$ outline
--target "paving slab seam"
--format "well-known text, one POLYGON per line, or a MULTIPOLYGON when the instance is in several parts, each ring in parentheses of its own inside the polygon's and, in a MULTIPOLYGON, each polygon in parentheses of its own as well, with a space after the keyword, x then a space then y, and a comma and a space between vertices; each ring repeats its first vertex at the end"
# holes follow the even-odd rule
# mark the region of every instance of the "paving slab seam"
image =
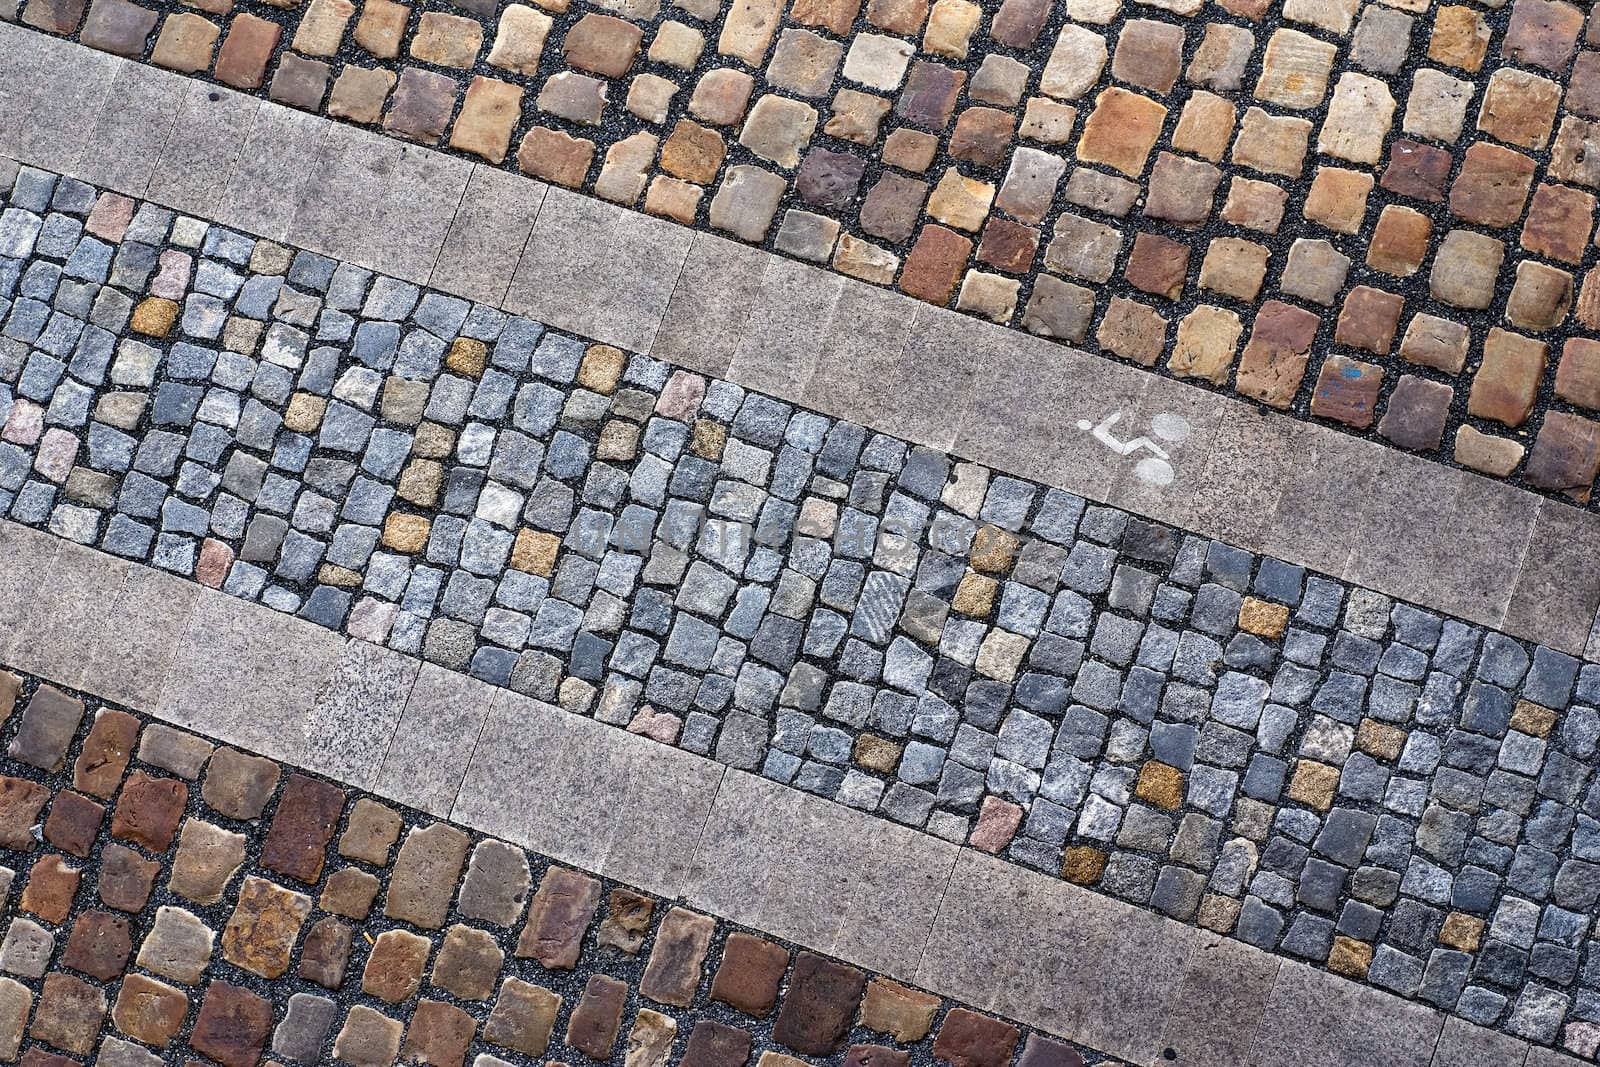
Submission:
MULTIPOLYGON (((1554 1040, 1587 1041, 1585 936, 1568 928, 1594 878, 1585 750, 1593 756, 1593 672, 1552 648, 1537 649, 1106 508, 687 372, 309 254, 23 168, 11 180, 4 217, 27 238, 28 283, 14 302, 46 323, 16 353, 2 450, 17 480, 11 515, 227 589, 188 592, 195 641, 239 592, 314 621, 477 675, 483 692, 508 682, 641 732, 1048 871, 1149 906, 1554 1040), (650 515, 670 494, 693 528, 629 546, 591 528, 625 500, 650 515), (389 508, 407 456, 440 467, 429 501, 389 508), (391 333, 394 351, 345 351, 359 309, 364 329, 391 333), (586 507, 523 512, 524 496, 573 494, 581 484, 586 507), (451 427, 453 474, 467 494, 437 507, 451 427), (1226 821, 1232 858, 1245 872, 1216 893, 1226 821), (812 604, 825 604, 800 620, 766 605, 781 594, 812 604), (76 434, 92 407, 98 431, 82 464, 76 434), (410 599, 381 566, 433 587, 410 599), (634 589, 647 555, 672 569, 634 589), (656 482, 622 479, 628 464, 655 464, 656 482), (1466 991, 1472 944, 1490 956, 1466 991), (545 399, 504 421, 511 395, 545 399), (1450 949, 1430 947, 1449 906, 1450 949), (735 593, 762 604, 740 622, 735 593), (250 408, 264 439, 230 405, 250 408)), ((386 756, 373 772, 412 805, 442 816, 452 811, 471 750, 444 764, 386 756)), ((112 576, 112 599, 140 568, 66 544, 54 549, 62 596, 92 629, 95 601, 68 574, 85 559, 112 576)), ((218 695, 179 674, 151 697, 171 716, 206 714, 218 695)), ((397 729, 424 734, 456 708, 400 704, 397 729)), ((250 681, 229 695, 239 730, 260 730, 242 700, 250 681)), ((306 654, 332 655, 343 643, 324 628, 306 654)))
MULTIPOLYGON (((323 159, 315 189, 284 181, 222 206, 240 209, 232 224, 284 241, 292 227, 318 247, 422 283, 432 277, 462 212, 464 192, 442 203, 413 195, 432 177, 454 173, 463 190, 477 174, 536 190, 526 241, 516 231, 511 248, 485 250, 467 295, 500 304, 510 275, 515 305, 538 293, 537 308, 552 324, 628 348, 669 349, 671 358, 712 374, 725 374, 742 329, 704 312, 705 289, 686 294, 682 282, 695 248, 713 248, 706 281, 765 306, 752 343, 785 353, 783 360, 818 371, 816 381, 757 373, 762 390, 983 460, 992 466, 1364 584, 1473 621, 1577 652, 1585 647, 1600 599, 1600 581, 1582 565, 1596 540, 1592 518, 1495 483, 1320 427, 1264 415, 1239 403, 912 301, 907 315, 903 299, 859 283, 559 189, 568 244, 534 249, 544 186, 321 119, 266 101, 258 110, 328 129, 322 145, 342 144, 338 157, 323 159), (1168 448, 1175 488, 1156 489, 1131 473, 1137 462, 1071 426, 1118 417, 1127 434, 1173 414, 1187 426, 1186 444, 1168 448), (761 290, 759 264, 788 264, 783 276, 834 292, 853 312, 827 331, 783 318, 793 294, 761 290), (375 190, 348 166, 394 156, 416 183, 375 190), (598 271, 569 249, 598 242, 627 265, 621 271, 598 271), (896 319, 931 335, 881 349, 872 342, 896 319), (968 368, 950 387, 923 379, 946 364, 968 368), (274 205, 286 199, 305 225, 273 224, 274 205), (973 352, 986 352, 985 390, 971 390, 973 352), (1359 490, 1331 491, 1350 470, 1366 474, 1359 490), (1328 552, 1328 545, 1374 546, 1379 552, 1328 552), (1405 545, 1383 546, 1395 528, 1409 530, 1405 545), (834 352, 835 373, 824 374, 818 353, 834 352), (893 383, 891 408, 883 409, 881 380, 893 383), (330 228, 341 232, 336 249, 318 236, 330 228), (713 336, 709 343, 676 340, 684 333, 713 336), (665 277, 650 275, 667 248, 665 277), (326 201, 306 208, 295 196, 326 201), (875 384, 864 392, 851 378, 875 384)), ((119 71, 136 70, 184 87, 185 78, 0 24, 0 32, 41 43, 11 50, 5 60, 37 67, 11 70, 16 94, 63 77, 73 87, 110 82, 119 71)), ((15 118, 59 133, 38 143, 18 143, 25 157, 70 173, 95 131, 62 125, 71 118, 54 112, 15 118)), ((234 135, 218 117, 201 114, 195 120, 228 151, 234 135)), ((182 206, 203 216, 216 204, 204 196, 182 206)), ((520 210, 514 199, 497 205, 502 212, 520 210)), ((467 219, 480 234, 487 221, 467 219)))
POLYGON ((337 5, 263 5, 235 14, 230 0, 203 14, 169 3, 6 2, 0 16, 112 52, 509 170, 516 168, 679 224, 697 225, 927 302, 1100 350, 1269 405, 1442 455, 1474 469, 1586 498, 1599 465, 1593 349, 1577 329, 1600 326, 1600 286, 1588 240, 1599 179, 1584 163, 1596 129, 1599 28, 1576 6, 1537 0, 1475 8, 1255 1, 1168 0, 1125 13, 1115 0, 1089 0, 1069 10, 1023 0, 991 15, 969 4, 765 2, 748 8, 639 2, 535 7, 481 0, 415 19, 404 5, 357 18, 337 5))

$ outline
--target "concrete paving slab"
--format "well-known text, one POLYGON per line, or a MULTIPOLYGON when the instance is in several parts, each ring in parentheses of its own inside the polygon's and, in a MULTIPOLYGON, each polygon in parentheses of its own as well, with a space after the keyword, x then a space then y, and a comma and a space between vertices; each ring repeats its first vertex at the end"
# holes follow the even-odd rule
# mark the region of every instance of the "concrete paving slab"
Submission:
POLYGON ((548 189, 544 184, 475 163, 460 206, 451 223, 429 282, 433 287, 465 298, 498 306, 504 299, 548 189))

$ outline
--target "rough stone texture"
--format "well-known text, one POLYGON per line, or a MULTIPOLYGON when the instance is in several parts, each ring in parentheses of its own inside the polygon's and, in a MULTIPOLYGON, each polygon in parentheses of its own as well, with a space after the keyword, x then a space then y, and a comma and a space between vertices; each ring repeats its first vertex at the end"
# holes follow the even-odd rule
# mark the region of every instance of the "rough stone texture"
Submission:
POLYGON ((470 842, 466 834, 443 823, 409 831, 396 857, 385 901, 384 914, 392 919, 407 922, 425 929, 437 929, 443 927, 470 842))
POLYGON ((336 830, 344 807, 345 793, 336 786, 294 773, 288 777, 262 848, 261 863, 269 869, 304 883, 313 884, 319 880, 328 844, 336 830))
POLYGON ((810 952, 802 952, 796 959, 788 991, 779 1010, 773 1032, 775 1039, 805 1054, 817 1056, 827 1055, 840 1048, 853 1021, 865 987, 865 976, 856 969, 828 961, 810 952))
POLYGON ((600 901, 600 884, 593 879, 561 867, 551 867, 545 873, 529 905, 528 917, 516 947, 516 956, 534 959, 548 969, 572 969, 576 964, 585 934, 600 901))
POLYGON ((658 929, 655 944, 640 983, 640 990, 643 995, 660 1003, 681 1007, 689 1007, 700 983, 701 971, 715 926, 713 919, 680 908, 673 908, 664 916, 658 929))

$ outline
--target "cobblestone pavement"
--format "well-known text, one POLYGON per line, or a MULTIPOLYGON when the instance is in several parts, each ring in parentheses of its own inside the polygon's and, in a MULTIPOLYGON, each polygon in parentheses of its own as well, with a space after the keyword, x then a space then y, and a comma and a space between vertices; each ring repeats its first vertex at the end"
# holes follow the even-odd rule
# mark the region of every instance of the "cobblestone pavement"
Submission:
POLYGON ((606 346, 588 346, 527 321, 21 167, 0 216, 1 265, 15 292, 0 341, 0 511, 23 522, 430 661, 1243 940, 1587 1056, 1600 1044, 1600 941, 1588 937, 1600 887, 1600 664, 1589 664, 933 452, 606 346))
POLYGON ((235 1067, 271 1062, 385 1067, 396 1062, 485 1067, 553 1061, 701 1067, 798 1067, 797 1054, 863 1067, 904 1067, 937 1059, 954 1067, 1023 1067, 1079 1067, 1105 1058, 868 973, 402 809, 279 764, 13 674, 0 673, 0 735, 8 744, 0 775, 0 885, 8 914, 0 955, 0 1061, 52 1067, 90 1060, 104 1067, 210 1062, 235 1067))
POLYGON ((966 0, 674 0, 536 0, 535 5, 468 0, 442 11, 381 0, 235 1, 26 0, 2 0, 0 15, 88 44, 430 145, 443 146, 687 224, 698 224, 934 302, 1103 352, 1485 472, 1587 502, 1600 462, 1600 342, 1600 278, 1590 244, 1599 172, 1600 22, 1561 0, 1381 0, 1011 0, 983 5, 966 0))

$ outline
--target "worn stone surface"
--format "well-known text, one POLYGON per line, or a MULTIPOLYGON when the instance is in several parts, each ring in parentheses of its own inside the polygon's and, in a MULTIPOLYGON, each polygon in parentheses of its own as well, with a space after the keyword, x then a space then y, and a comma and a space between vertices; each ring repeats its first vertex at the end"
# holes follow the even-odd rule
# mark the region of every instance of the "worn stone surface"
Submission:
POLYGON ((237 903, 220 939, 221 953, 229 962, 265 978, 277 978, 287 972, 300 929, 313 907, 311 898, 254 876, 245 878, 239 891, 237 903))
POLYGON ((335 785, 293 773, 287 779, 262 847, 261 863, 269 869, 301 882, 312 884, 317 882, 323 867, 328 844, 336 831, 344 807, 345 793, 335 785))
POLYGON ((517 944, 516 953, 519 957, 534 958, 545 968, 570 970, 576 964, 583 940, 600 900, 600 884, 593 879, 561 867, 551 867, 545 873, 528 907, 528 916, 517 944))
POLYGON ((442 823, 410 830, 396 857, 385 899, 384 914, 392 919, 407 922, 425 929, 437 929, 443 927, 470 842, 466 835, 455 828, 442 823))
POLYGON ((830 1054, 841 1047, 861 1001, 866 977, 856 969, 829 961, 810 952, 802 952, 796 959, 790 982, 790 988, 781 1005, 773 1030, 775 1039, 803 1053, 818 1056, 830 1054))

